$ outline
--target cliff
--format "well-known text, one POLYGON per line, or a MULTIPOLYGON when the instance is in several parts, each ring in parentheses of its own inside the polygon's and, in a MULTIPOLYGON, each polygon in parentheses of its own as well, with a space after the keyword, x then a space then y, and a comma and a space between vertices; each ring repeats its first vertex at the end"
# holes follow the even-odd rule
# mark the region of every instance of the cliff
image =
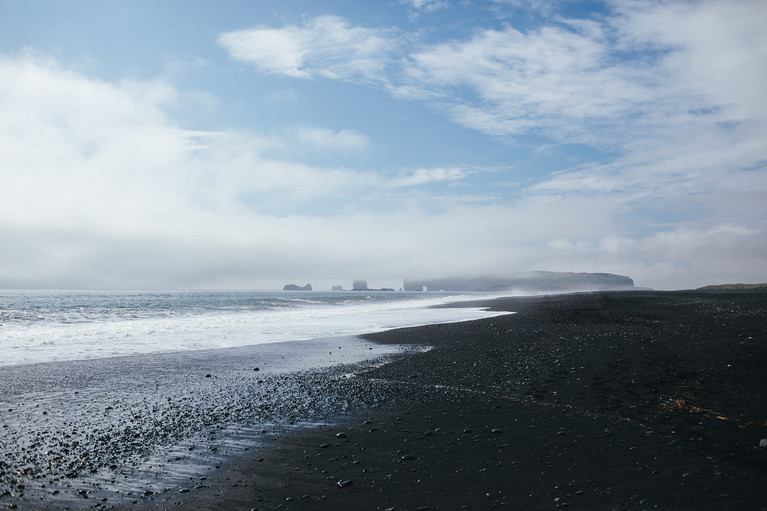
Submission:
POLYGON ((565 273, 557 272, 537 271, 520 273, 505 277, 490 276, 480 277, 463 277, 432 279, 410 279, 404 281, 404 290, 409 291, 463 291, 496 292, 514 290, 551 292, 620 289, 629 289, 634 288, 634 281, 629 277, 605 273, 565 273))

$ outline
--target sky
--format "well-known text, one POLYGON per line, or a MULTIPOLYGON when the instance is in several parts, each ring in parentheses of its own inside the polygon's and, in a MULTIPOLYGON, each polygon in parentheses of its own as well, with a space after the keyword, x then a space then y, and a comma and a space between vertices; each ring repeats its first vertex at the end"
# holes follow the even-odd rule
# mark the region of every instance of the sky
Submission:
POLYGON ((365 278, 371 287, 401 287, 403 279, 512 274, 519 271, 608 272, 632 277, 638 287, 689 289, 709 284, 767 282, 767 6, 763 0, 412 0, 108 1, 0 0, 0 288, 163 288, 280 289, 288 282, 323 289, 365 278))

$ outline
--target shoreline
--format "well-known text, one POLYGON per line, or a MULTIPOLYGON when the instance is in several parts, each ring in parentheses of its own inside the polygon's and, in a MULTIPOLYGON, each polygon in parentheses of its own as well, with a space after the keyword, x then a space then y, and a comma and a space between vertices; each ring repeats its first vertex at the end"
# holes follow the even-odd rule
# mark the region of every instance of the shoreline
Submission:
MULTIPOLYGON (((308 377, 297 374, 292 383, 303 392, 321 381, 313 398, 332 402, 324 423, 271 437, 269 443, 220 462, 217 469, 185 486, 121 500, 98 500, 98 490, 65 502, 72 509, 112 508, 121 509, 489 509, 496 508, 549 509, 763 509, 767 504, 762 485, 767 472, 767 449, 759 447, 760 438, 767 438, 767 398, 762 390, 767 372, 767 294, 634 291, 494 299, 482 303, 490 308, 517 312, 483 320, 399 329, 363 336, 378 346, 434 346, 431 350, 395 355, 366 366, 349 366, 357 375, 350 379, 343 368, 308 377), (349 406, 339 413, 336 399, 349 399, 349 406)), ((13 502, 21 509, 59 509, 62 501, 27 490, 22 498, 0 497, 0 506, 13 502)))
POLYGON ((0 367, 0 509, 14 506, 18 509, 92 509, 94 505, 120 509, 142 499, 189 486, 189 476, 199 480, 226 461, 252 449, 261 448, 289 430, 334 419, 351 409, 374 406, 383 394, 371 388, 368 392, 346 396, 345 372, 399 356, 404 348, 378 345, 353 337, 339 337, 244 347, 0 367))

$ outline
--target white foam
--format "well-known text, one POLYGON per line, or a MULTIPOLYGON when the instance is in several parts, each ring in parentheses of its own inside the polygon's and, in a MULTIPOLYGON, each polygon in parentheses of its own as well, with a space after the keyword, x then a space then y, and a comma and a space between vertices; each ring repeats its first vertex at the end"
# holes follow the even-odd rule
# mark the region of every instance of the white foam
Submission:
POLYGON ((327 305, 307 299, 299 299, 305 306, 265 310, 213 310, 197 315, 154 314, 136 315, 84 322, 54 322, 38 321, 2 323, 0 329, 0 365, 7 365, 107 357, 152 353, 235 347, 265 343, 304 340, 315 338, 353 335, 401 327, 469 320, 495 316, 502 313, 485 311, 474 308, 429 308, 461 297, 439 297, 419 300, 389 301, 355 301, 343 306, 327 305))

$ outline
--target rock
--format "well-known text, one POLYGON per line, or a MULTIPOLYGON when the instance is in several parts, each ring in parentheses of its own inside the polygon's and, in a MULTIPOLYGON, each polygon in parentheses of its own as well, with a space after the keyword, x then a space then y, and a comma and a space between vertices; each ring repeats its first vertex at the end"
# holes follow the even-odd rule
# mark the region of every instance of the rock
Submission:
POLYGON ((347 438, 347 434, 343 432, 340 432, 335 435, 335 436, 340 439, 344 439, 347 438))
POLYGON ((760 439, 759 446, 763 448, 767 448, 767 438, 760 439))
POLYGON ((286 284, 283 288, 284 291, 312 291, 312 285, 308 283, 304 286, 299 286, 295 284, 286 284))
POLYGON ((337 486, 341 488, 347 487, 352 485, 353 484, 351 480, 347 480, 343 479, 337 482, 337 486))

